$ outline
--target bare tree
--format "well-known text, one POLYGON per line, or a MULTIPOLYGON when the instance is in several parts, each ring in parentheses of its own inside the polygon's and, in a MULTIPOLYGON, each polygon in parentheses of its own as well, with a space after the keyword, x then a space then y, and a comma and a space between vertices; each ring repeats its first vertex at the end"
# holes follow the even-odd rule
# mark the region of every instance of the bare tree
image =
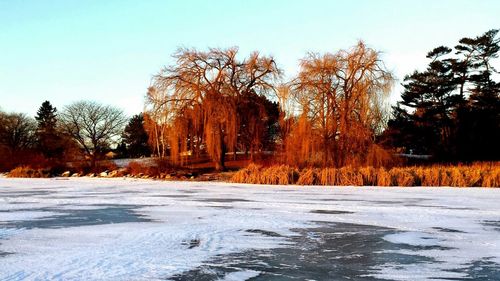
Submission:
POLYGON ((10 152, 14 153, 23 149, 31 148, 34 144, 35 140, 36 125, 35 120, 21 113, 6 113, 0 112, 0 146, 2 146, 10 152))
POLYGON ((153 87, 149 87, 146 97, 146 103, 144 115, 144 124, 149 137, 148 142, 152 149, 153 155, 162 158, 166 157, 168 148, 168 143, 169 125, 172 121, 172 114, 169 115, 169 103, 164 100, 168 98, 164 92, 158 91, 153 87))
POLYGON ((35 120, 21 113, 5 113, 0 110, 0 171, 7 171, 19 165, 27 165, 38 164, 32 161, 34 158, 32 156, 36 154, 35 148, 36 140, 35 134, 36 130, 36 124, 35 120))
POLYGON ((122 132, 127 119, 120 109, 90 101, 79 101, 65 107, 60 114, 61 130, 75 140, 83 149, 85 153, 91 160, 91 167, 95 169, 96 162, 104 149, 108 148, 110 144, 116 142, 117 138, 122 132))

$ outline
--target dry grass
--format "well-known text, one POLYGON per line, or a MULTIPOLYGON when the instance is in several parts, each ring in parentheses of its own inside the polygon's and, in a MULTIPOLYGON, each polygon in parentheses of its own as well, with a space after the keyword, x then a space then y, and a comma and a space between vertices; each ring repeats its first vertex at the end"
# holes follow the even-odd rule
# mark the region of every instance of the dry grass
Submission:
POLYGON ((286 185, 296 183, 298 174, 296 170, 286 165, 282 165, 278 166, 272 166, 266 169, 263 169, 260 175, 260 181, 266 183, 271 184, 275 184, 286 185))
POLYGON ((260 180, 260 172, 261 166, 252 163, 245 168, 241 169, 237 172, 235 173, 231 179, 232 182, 241 183, 246 183, 257 184, 261 183, 260 180))
POLYGON ((126 172, 130 174, 135 176, 142 175, 156 175, 158 171, 155 171, 149 166, 137 161, 130 161, 126 168, 126 172))
POLYGON ((373 185, 380 186, 391 186, 392 182, 391 176, 390 173, 383 168, 381 168, 376 171, 377 176, 377 182, 373 185))
POLYGON ((337 185, 352 186, 362 186, 363 184, 363 178, 361 174, 357 169, 353 169, 352 167, 343 167, 337 170, 337 185))
POLYGON ((32 168, 28 166, 21 166, 15 168, 9 172, 7 176, 13 178, 47 178, 51 175, 47 169, 36 168, 32 168))
POLYGON ((491 169, 486 171, 485 170, 482 176, 482 187, 499 187, 500 185, 500 167, 495 167, 491 169))
POLYGON ((231 181, 241 183, 264 184, 287 184, 310 185, 351 186, 430 186, 475 187, 500 187, 500 163, 478 163, 470 165, 461 165, 453 166, 437 165, 425 167, 398 167, 387 170, 383 168, 365 167, 360 168, 344 167, 338 169, 334 168, 306 168, 299 170, 293 167, 285 165, 278 165, 267 167, 251 164, 246 168, 240 170, 234 174, 231 181))
POLYGON ((337 176, 337 169, 333 168, 324 168, 319 172, 319 176, 320 182, 318 182, 322 185, 335 185, 337 181, 336 182, 337 176))
POLYGON ((318 169, 305 169, 299 173, 299 177, 296 184, 301 185, 317 185, 320 183, 319 172, 318 174, 318 169))
POLYGON ((403 186, 401 187, 414 186, 415 184, 415 178, 414 173, 411 172, 411 170, 403 168, 394 168, 389 171, 390 181, 391 185, 394 186, 403 186))
POLYGON ((376 169, 372 167, 363 167, 358 170, 362 177, 363 181, 363 185, 367 186, 370 185, 376 185, 377 181, 377 169, 376 169))
POLYGON ((265 184, 282 184, 280 185, 296 184, 298 181, 298 173, 297 169, 291 167, 286 165, 277 165, 264 168, 261 166, 255 164, 251 164, 246 168, 242 169, 235 173, 231 179, 232 182, 242 183, 265 184))

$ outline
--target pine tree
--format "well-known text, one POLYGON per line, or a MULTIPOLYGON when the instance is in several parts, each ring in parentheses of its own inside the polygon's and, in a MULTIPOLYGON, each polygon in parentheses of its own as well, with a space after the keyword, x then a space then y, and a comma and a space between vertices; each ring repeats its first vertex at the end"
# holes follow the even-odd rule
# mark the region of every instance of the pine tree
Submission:
POLYGON ((38 124, 38 131, 48 132, 51 131, 55 131, 56 127, 57 117, 57 113, 56 115, 57 109, 53 107, 49 101, 44 101, 38 110, 35 119, 37 120, 38 124))
POLYGON ((57 130, 57 109, 48 101, 44 101, 38 110, 35 118, 38 123, 36 133, 38 148, 43 155, 49 159, 53 159, 61 157, 64 151, 64 146, 62 137, 57 130))
POLYGON ((500 149, 497 147, 500 142, 500 83, 493 81, 493 74, 497 72, 491 64, 491 60, 498 58, 498 54, 500 50, 500 40, 497 36, 499 30, 491 30, 475 38, 464 38, 460 40, 460 44, 456 46, 457 54, 461 55, 463 62, 467 62, 468 70, 468 74, 465 81, 469 88, 467 89, 470 94, 467 106, 463 107, 458 113, 458 126, 457 130, 458 146, 460 157, 466 160, 494 160, 500 158, 500 149))
POLYGON ((402 95, 401 106, 393 107, 393 118, 389 121, 384 142, 391 143, 403 148, 414 150, 419 153, 431 153, 439 160, 455 160, 462 161, 485 160, 498 160, 500 156, 500 150, 498 146, 500 142, 500 84, 493 80, 494 74, 498 72, 492 67, 491 61, 497 57, 500 50, 500 39, 497 38, 498 30, 491 30, 475 38, 464 38, 460 40, 453 55, 451 48, 439 47, 430 52, 427 57, 431 60, 427 69, 423 72, 415 72, 405 78, 403 85, 405 89, 402 95))
MULTIPOLYGON (((405 90, 402 94, 402 100, 401 104, 413 110, 412 114, 408 115, 413 123, 411 135, 415 137, 407 139, 412 143, 407 145, 409 147, 414 147, 416 153, 439 155, 439 157, 451 157, 453 147, 451 144, 453 136, 453 114, 459 100, 459 97, 455 91, 457 85, 454 78, 453 67, 453 61, 445 57, 453 51, 449 48, 441 46, 428 53, 427 58, 431 59, 428 68, 423 72, 415 72, 405 78, 403 85, 405 90), (415 148, 415 143, 419 145, 415 148)), ((400 106, 399 108, 393 110, 401 110, 400 106)), ((401 115, 401 111, 397 114, 401 115)))

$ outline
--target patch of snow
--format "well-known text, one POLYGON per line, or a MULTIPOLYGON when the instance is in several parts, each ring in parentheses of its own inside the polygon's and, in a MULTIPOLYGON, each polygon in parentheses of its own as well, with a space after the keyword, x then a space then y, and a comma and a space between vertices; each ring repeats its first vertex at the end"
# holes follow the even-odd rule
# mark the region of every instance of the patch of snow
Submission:
POLYGON ((392 243, 399 244, 405 244, 413 246, 435 246, 439 245, 439 240, 423 233, 417 232, 401 232, 403 233, 390 234, 385 236, 384 239, 392 243))
POLYGON ((251 278, 257 277, 260 273, 259 271, 249 270, 242 270, 244 271, 239 271, 230 273, 225 275, 223 279, 220 280, 224 281, 236 281, 247 280, 251 278))

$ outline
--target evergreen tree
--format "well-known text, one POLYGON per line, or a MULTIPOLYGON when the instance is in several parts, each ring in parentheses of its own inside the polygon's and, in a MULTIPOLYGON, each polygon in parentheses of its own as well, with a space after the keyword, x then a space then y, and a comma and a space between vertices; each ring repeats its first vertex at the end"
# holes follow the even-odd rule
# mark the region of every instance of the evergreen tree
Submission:
POLYGON ((464 38, 460 40, 453 53, 451 49, 443 46, 433 49, 427 56, 431 61, 427 69, 422 72, 416 72, 404 78, 402 100, 393 110, 393 116, 388 125, 383 142, 393 144, 401 148, 419 153, 432 154, 439 160, 458 160, 462 161, 483 160, 496 160, 500 158, 500 150, 498 146, 500 142, 500 83, 493 80, 494 74, 498 72, 492 67, 491 61, 497 57, 500 50, 499 39, 497 38, 498 30, 491 30, 475 38, 464 38))
POLYGON ((122 138, 122 140, 115 150, 115 151, 117 154, 117 158, 128 158, 129 156, 127 149, 127 146, 124 140, 122 138))
POLYGON ((57 130, 57 109, 48 101, 44 101, 38 110, 35 118, 38 123, 36 133, 37 144, 38 148, 43 155, 49 159, 53 159, 61 157, 64 151, 64 146, 62 137, 57 130))
POLYGON ((148 135, 144 127, 144 118, 142 113, 132 117, 129 122, 126 126, 123 135, 122 134, 123 141, 126 146, 126 151, 129 157, 133 157, 134 158, 144 156, 149 156, 151 153, 148 143, 148 135))
POLYGON ((53 107, 49 101, 44 101, 38 110, 35 119, 37 120, 38 124, 38 130, 47 132, 50 131, 55 131, 56 127, 57 117, 57 113, 56 115, 57 109, 53 107))
MULTIPOLYGON (((401 112, 401 107, 395 108, 395 116, 403 117, 406 119, 410 119, 413 124, 411 126, 405 125, 407 131, 410 127, 410 139, 406 135, 407 148, 411 147, 413 152, 421 154, 431 154, 438 155, 442 157, 449 157, 452 153, 452 125, 453 114, 459 98, 455 92, 456 84, 454 77, 452 60, 445 58, 453 51, 446 47, 441 46, 428 53, 427 58, 431 59, 428 68, 423 72, 415 72, 405 78, 403 85, 404 89, 401 104, 413 110, 411 114, 401 112)), ((391 122, 394 125, 401 121, 391 122)))
POLYGON ((466 160, 495 160, 500 158, 500 149, 497 147, 500 142, 500 83, 493 81, 493 74, 497 72, 491 64, 491 60, 498 58, 498 53, 500 50, 500 39, 497 38, 498 30, 491 30, 475 38, 463 38, 456 47, 457 53, 462 56, 462 61, 467 63, 468 73, 465 82, 469 86, 468 90, 470 94, 468 104, 460 109, 457 116, 458 122, 457 137, 459 156, 466 160))

